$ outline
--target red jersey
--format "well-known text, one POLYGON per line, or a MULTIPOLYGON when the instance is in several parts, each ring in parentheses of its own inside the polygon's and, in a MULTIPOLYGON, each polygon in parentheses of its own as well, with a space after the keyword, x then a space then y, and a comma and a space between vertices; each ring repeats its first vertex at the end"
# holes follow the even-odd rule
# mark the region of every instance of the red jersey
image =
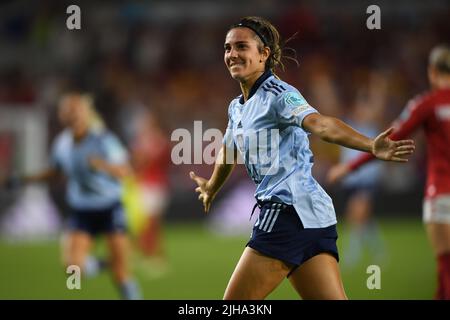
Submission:
MULTIPOLYGON (((426 138, 427 152, 427 179, 425 191, 425 198, 431 198, 441 194, 450 194, 450 89, 438 89, 430 92, 413 99, 409 102, 399 117, 394 123, 395 131, 389 136, 393 140, 399 140, 405 138, 421 126, 424 130, 426 138)), ((367 153, 360 156, 350 163, 350 167, 352 171, 374 158, 372 154, 367 153)))

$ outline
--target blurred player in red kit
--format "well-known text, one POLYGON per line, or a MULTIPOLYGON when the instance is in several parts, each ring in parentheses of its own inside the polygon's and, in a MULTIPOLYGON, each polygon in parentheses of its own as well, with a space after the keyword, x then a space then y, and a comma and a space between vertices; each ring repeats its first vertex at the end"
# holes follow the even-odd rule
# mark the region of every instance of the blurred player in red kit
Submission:
MULTIPOLYGON (((425 133, 427 149, 427 179, 425 189, 425 198, 423 204, 423 220, 425 224, 427 233, 437 261, 438 284, 435 299, 450 299, 450 46, 438 46, 431 51, 429 59, 428 74, 431 90, 411 100, 394 124, 395 130, 389 137, 394 140, 403 139, 419 128, 423 128, 425 133)), ((331 183, 336 182, 351 172, 357 169, 374 158, 371 154, 365 154, 347 163, 337 165, 330 170, 328 178, 331 183)))
POLYGON ((148 113, 141 114, 137 122, 136 135, 134 141, 131 145, 132 161, 137 176, 141 191, 143 208, 147 217, 142 231, 138 237, 138 243, 140 248, 146 257, 153 257, 155 262, 159 264, 165 264, 166 257, 163 246, 162 216, 169 200, 169 179, 168 175, 170 160, 170 144, 162 127, 155 115, 148 113))

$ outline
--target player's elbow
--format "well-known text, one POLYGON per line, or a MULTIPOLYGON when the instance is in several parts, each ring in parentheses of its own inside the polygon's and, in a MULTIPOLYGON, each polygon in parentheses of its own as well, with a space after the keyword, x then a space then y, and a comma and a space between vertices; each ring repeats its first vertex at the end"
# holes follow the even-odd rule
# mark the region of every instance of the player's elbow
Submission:
POLYGON ((305 119, 304 126, 307 130, 316 135, 323 140, 329 142, 334 142, 336 139, 335 134, 335 130, 333 130, 334 124, 334 118, 324 116, 317 114, 313 114, 305 119))

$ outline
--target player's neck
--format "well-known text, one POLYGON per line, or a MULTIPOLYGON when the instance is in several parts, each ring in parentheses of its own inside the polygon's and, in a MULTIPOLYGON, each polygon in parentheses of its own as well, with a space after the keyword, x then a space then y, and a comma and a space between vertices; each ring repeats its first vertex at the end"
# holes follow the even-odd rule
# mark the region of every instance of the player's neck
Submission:
POLYGON ((244 99, 244 101, 247 101, 251 90, 256 81, 264 74, 264 71, 257 71, 246 79, 240 82, 240 85, 241 89, 244 99))
POLYGON ((87 136, 88 132, 88 128, 86 127, 87 128, 73 129, 72 130, 73 137, 76 143, 81 141, 87 136))
POLYGON ((450 76, 448 77, 447 77, 440 79, 439 83, 438 85, 439 89, 450 89, 450 76))
POLYGON ((440 75, 440 76, 432 78, 430 81, 431 83, 431 87, 436 90, 441 90, 450 89, 450 75, 440 75))

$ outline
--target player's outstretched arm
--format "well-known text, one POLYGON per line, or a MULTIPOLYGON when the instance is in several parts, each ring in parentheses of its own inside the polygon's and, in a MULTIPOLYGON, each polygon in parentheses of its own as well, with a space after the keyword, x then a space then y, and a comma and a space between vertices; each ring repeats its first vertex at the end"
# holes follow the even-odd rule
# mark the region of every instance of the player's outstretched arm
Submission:
POLYGON ((390 128, 379 135, 373 140, 361 134, 337 118, 329 117, 315 113, 306 116, 303 122, 303 127, 307 130, 317 135, 324 141, 341 145, 345 147, 367 152, 373 154, 376 158, 387 161, 406 162, 408 156, 414 152, 415 146, 413 140, 406 140, 394 141, 389 138, 394 129, 390 128))
POLYGON ((0 177, 0 187, 9 190, 13 190, 19 188, 25 184, 43 182, 47 182, 58 174, 58 170, 53 168, 49 168, 35 174, 22 176, 18 175, 11 175, 4 177, 0 177))
POLYGON ((20 178, 21 182, 24 183, 46 182, 55 177, 59 174, 58 170, 54 168, 49 168, 47 169, 42 171, 38 173, 31 175, 24 176, 20 178))
POLYGON ((89 163, 92 169, 98 171, 103 172, 118 180, 124 178, 132 173, 132 169, 128 163, 118 164, 112 164, 105 160, 100 157, 89 157, 89 163))
POLYGON ((331 185, 332 185, 339 182, 340 181, 351 172, 351 169, 348 163, 339 163, 331 167, 327 174, 326 178, 326 182, 331 185))
POLYGON ((329 171, 326 179, 328 184, 334 184, 340 181, 352 171, 369 162, 376 157, 383 160, 388 160, 400 162, 405 162, 409 161, 405 157, 411 154, 414 150, 414 142, 410 140, 393 141, 389 137, 393 131, 392 127, 376 137, 374 140, 373 149, 371 154, 364 154, 352 161, 344 163, 340 163, 333 166, 329 171))
POLYGON ((190 178, 196 182, 197 186, 195 190, 199 195, 199 200, 203 202, 204 209, 206 213, 208 213, 212 202, 216 195, 227 179, 233 170, 235 166, 236 162, 236 150, 234 150, 233 157, 231 157, 231 161, 226 161, 228 158, 226 152, 227 148, 223 145, 219 152, 215 163, 214 170, 209 180, 196 175, 194 172, 190 171, 190 178))

